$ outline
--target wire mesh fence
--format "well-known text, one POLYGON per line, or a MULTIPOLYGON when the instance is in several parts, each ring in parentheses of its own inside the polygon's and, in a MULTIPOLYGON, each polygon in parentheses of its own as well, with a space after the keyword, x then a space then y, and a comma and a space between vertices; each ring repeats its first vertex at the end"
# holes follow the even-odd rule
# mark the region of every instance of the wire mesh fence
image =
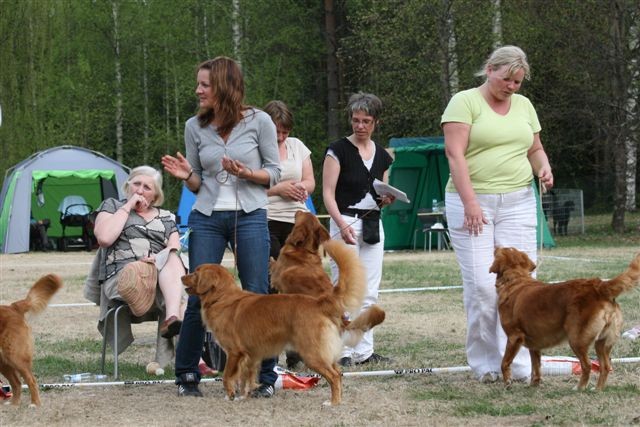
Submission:
POLYGON ((542 207, 550 229, 553 235, 583 234, 585 230, 584 225, 584 214, 583 191, 579 189, 569 189, 555 188, 542 195, 542 207))

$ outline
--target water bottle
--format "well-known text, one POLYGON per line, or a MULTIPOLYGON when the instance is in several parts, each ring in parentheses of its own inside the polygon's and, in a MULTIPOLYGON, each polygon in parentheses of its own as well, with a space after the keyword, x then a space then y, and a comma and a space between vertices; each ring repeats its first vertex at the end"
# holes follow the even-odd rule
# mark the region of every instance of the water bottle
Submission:
POLYGON ((71 374, 67 374, 63 375, 65 382, 75 383, 84 382, 88 382, 91 378, 91 373, 86 372, 86 373, 71 374))
POLYGON ((433 199, 432 202, 432 212, 436 213, 439 212, 437 199, 433 199))
POLYGON ((577 363, 578 367, 580 366, 579 362, 566 361, 556 360, 547 361, 543 360, 541 363, 541 371, 542 375, 547 375, 551 376, 560 375, 570 375, 574 373, 575 364, 577 363))
POLYGON ((93 374, 85 372, 86 373, 71 374, 67 374, 63 375, 64 381, 69 383, 92 382, 101 382, 107 380, 107 375, 101 374, 93 374))

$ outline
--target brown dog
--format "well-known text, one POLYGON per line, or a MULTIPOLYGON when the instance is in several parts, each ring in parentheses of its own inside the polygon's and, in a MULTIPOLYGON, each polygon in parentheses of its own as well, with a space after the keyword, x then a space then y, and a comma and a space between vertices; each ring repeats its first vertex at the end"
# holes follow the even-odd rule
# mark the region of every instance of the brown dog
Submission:
POLYGON ((31 406, 40 406, 39 392, 36 380, 32 372, 32 362, 34 346, 30 327, 25 320, 25 312, 38 313, 44 310, 52 296, 62 287, 62 281, 58 276, 50 274, 40 278, 31 288, 25 299, 15 302, 8 306, 4 305, 0 306, 0 371, 9 381, 13 395, 11 405, 19 405, 21 396, 21 376, 28 385, 31 396, 31 406))
POLYGON ((622 325, 622 313, 615 299, 619 294, 632 288, 640 278, 640 255, 636 256, 626 271, 613 279, 605 281, 597 278, 572 280, 555 284, 547 284, 532 278, 530 274, 536 267, 526 254, 513 248, 497 248, 490 272, 497 274, 496 286, 498 294, 498 307, 501 323, 508 339, 501 367, 505 386, 511 386, 511 362, 523 344, 529 349, 532 365, 531 386, 540 384, 541 351, 567 341, 581 363, 581 376, 577 389, 582 390, 588 385, 591 367, 587 352, 593 343, 600 365, 600 374, 596 389, 603 390, 611 367, 610 353, 619 336, 622 325))
POLYGON ((194 273, 184 276, 182 280, 189 294, 198 295, 201 301, 203 321, 213 332, 228 356, 223 378, 224 387, 229 399, 234 399, 237 385, 242 397, 246 397, 254 386, 258 366, 263 359, 279 355, 289 345, 301 355, 306 365, 324 377, 331 386, 331 401, 324 404, 338 405, 341 401, 341 374, 336 362, 343 345, 340 330, 344 311, 355 310, 363 301, 365 290, 365 275, 355 253, 342 243, 342 252, 353 254, 351 261, 341 272, 339 281, 333 292, 317 298, 302 294, 279 295, 259 295, 241 290, 236 284, 232 275, 220 265, 206 264, 199 266, 194 273))
MULTIPOLYGON (((321 246, 336 262, 341 273, 354 256, 348 253, 343 257, 342 242, 331 240, 329 233, 313 213, 298 211, 295 216, 295 224, 284 245, 281 250, 277 261, 271 263, 270 269, 271 275, 271 286, 281 293, 290 294, 304 294, 316 297, 333 292, 333 284, 323 267, 321 258, 319 254, 321 246)), ((376 305, 372 305, 359 314, 353 321, 347 324, 345 329, 349 331, 354 330, 365 332, 384 321, 385 313, 383 309, 376 305)))

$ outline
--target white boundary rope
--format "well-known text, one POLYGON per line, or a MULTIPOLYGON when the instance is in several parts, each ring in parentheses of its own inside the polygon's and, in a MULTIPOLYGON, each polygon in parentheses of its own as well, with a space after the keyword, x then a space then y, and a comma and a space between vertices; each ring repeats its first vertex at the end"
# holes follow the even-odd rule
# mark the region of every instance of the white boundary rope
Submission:
MULTIPOLYGON (((470 366, 456 366, 452 367, 432 368, 407 368, 372 371, 348 372, 342 372, 342 377, 395 376, 412 375, 461 373, 462 372, 471 372, 470 366)), ((78 387, 115 386, 142 386, 166 384, 175 384, 175 380, 140 380, 88 382, 39 384, 39 387, 43 389, 62 389, 78 387)), ((622 358, 610 359, 613 364, 631 363, 640 363, 640 357, 631 357, 627 358, 622 358)), ((321 377, 316 373, 299 373, 283 370, 285 373, 297 375, 303 377, 321 377)), ((571 371, 549 369, 547 375, 556 375, 569 374, 571 371)), ((203 378, 200 383, 219 382, 223 382, 221 377, 214 378, 203 378)), ((562 357, 547 356, 546 359, 563 363, 562 357)), ((573 358, 565 358, 567 363, 572 363, 573 358)), ((28 389, 26 384, 21 388, 28 389)))
POLYGON ((464 287, 461 285, 457 285, 453 286, 449 286, 429 287, 404 288, 392 289, 382 289, 377 292, 381 293, 387 293, 406 292, 429 291, 437 291, 455 289, 461 289, 464 287))

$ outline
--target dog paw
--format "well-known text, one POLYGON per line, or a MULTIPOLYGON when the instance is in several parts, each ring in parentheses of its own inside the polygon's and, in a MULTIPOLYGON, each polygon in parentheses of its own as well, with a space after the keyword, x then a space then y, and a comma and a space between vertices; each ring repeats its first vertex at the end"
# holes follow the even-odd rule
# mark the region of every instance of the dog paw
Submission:
POLYGON ((31 403, 27 406, 30 408, 35 409, 37 408, 37 405, 33 403, 31 403))
POLYGON ((332 404, 330 400, 326 400, 328 401, 324 401, 322 404, 323 407, 328 407, 332 406, 332 404))

